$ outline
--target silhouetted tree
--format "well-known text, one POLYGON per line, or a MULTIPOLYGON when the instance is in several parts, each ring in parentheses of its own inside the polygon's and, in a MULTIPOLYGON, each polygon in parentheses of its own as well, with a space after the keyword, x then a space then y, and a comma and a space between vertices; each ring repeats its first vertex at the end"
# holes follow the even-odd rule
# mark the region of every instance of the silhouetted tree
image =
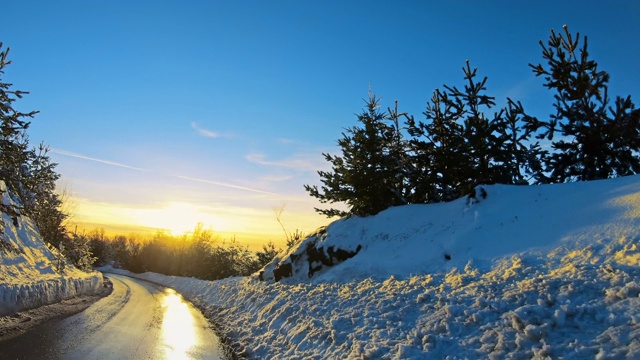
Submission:
POLYGON ((526 114, 520 101, 516 102, 508 98, 508 105, 503 109, 501 114, 495 118, 494 129, 496 133, 494 148, 496 149, 495 160, 498 164, 495 169, 501 174, 497 177, 500 183, 525 185, 531 183, 546 183, 543 164, 548 152, 543 150, 538 142, 531 142, 535 132, 525 125, 534 120, 526 114))
POLYGON ((414 202, 422 201, 427 203, 453 200, 470 192, 476 185, 486 183, 520 184, 528 182, 524 174, 533 177, 539 173, 536 157, 543 154, 537 144, 529 144, 530 131, 524 131, 518 123, 528 120, 520 103, 508 99, 508 106, 494 113, 492 117, 486 117, 485 112, 495 106, 495 98, 485 94, 487 77, 477 82, 477 69, 472 69, 468 61, 463 69, 466 82, 463 89, 444 85, 445 91, 435 90, 425 112, 426 122, 417 122, 410 116, 407 121, 408 131, 413 138, 410 142, 412 161, 411 187, 415 196, 414 202))
POLYGON ((428 122, 416 122, 412 117, 407 121, 408 131, 413 137, 410 143, 413 154, 413 174, 410 176, 418 202, 426 203, 448 201, 458 197, 465 159, 463 149, 464 145, 463 134, 463 127, 457 122, 461 115, 459 107, 449 98, 448 94, 436 88, 424 114, 428 122))
POLYGON ((544 86, 555 91, 555 113, 546 121, 534 121, 528 126, 536 130, 541 129, 539 137, 554 140, 551 145, 553 150, 546 164, 550 182, 583 181, 635 174, 640 171, 640 160, 637 155, 640 148, 640 113, 635 107, 629 95, 625 98, 617 97, 612 106, 608 94, 609 73, 598 69, 597 63, 589 58, 587 36, 579 49, 580 34, 572 35, 565 25, 562 34, 557 34, 552 30, 547 45, 540 41, 543 57, 547 64, 529 65, 537 76, 544 76, 545 80, 544 86), (557 131, 559 139, 555 137, 557 131))
POLYGON ((362 216, 373 215, 391 206, 406 204, 407 200, 403 197, 404 181, 402 176, 404 160, 397 157, 405 154, 398 151, 397 143, 401 141, 400 131, 388 113, 379 110, 379 100, 371 93, 366 103, 366 109, 357 117, 360 125, 346 129, 338 143, 343 155, 323 154, 326 160, 332 164, 332 171, 318 171, 323 184, 319 190, 317 186, 304 185, 311 196, 318 198, 323 203, 345 203, 349 211, 343 211, 336 209, 316 209, 316 211, 329 217, 336 216, 344 216, 352 214, 362 216))
POLYGON ((90 232, 88 235, 89 243, 89 251, 95 258, 94 264, 98 266, 102 266, 107 264, 112 258, 111 250, 109 246, 107 237, 106 237, 104 229, 100 228, 90 232))
POLYGON ((498 175, 493 171, 495 154, 490 147, 496 143, 494 133, 494 122, 486 118, 483 110, 488 110, 495 105, 495 98, 485 94, 487 79, 486 75, 482 80, 476 82, 477 68, 472 70, 468 60, 463 70, 466 83, 462 91, 455 87, 443 86, 448 90, 452 105, 460 116, 462 124, 462 135, 463 139, 461 148, 447 149, 451 151, 460 151, 464 156, 464 161, 461 165, 460 190, 463 194, 469 193, 476 184, 499 182, 498 175))

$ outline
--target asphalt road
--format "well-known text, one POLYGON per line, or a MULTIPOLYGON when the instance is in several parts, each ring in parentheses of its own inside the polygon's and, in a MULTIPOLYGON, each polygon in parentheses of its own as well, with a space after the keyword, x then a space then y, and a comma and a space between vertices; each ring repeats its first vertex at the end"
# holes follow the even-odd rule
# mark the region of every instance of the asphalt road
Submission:
POLYGON ((49 321, 18 337, 0 343, 0 360, 19 359, 80 359, 84 360, 97 359, 223 359, 223 351, 218 338, 210 328, 207 321, 200 312, 173 290, 140 280, 112 274, 107 274, 113 283, 113 292, 84 311, 70 317, 49 321))

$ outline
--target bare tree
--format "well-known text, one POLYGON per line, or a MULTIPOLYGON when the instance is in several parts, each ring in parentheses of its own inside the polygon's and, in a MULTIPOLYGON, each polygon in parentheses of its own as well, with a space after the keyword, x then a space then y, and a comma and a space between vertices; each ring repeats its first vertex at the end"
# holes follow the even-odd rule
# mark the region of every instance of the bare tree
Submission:
POLYGON ((297 229, 293 232, 287 231, 282 221, 282 215, 285 209, 285 204, 283 204, 278 208, 273 209, 277 221, 280 225, 285 235, 286 244, 288 249, 290 249, 301 242, 304 237, 304 233, 301 230, 297 229))

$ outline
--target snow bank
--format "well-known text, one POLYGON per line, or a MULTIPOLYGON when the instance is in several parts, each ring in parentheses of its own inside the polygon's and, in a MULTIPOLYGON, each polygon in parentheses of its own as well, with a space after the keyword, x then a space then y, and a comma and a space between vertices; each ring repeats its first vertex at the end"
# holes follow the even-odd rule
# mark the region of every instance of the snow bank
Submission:
POLYGON ((0 316, 8 315, 16 312, 54 303, 77 296, 95 294, 103 287, 103 277, 99 274, 93 274, 81 277, 61 276, 56 279, 44 279, 33 283, 13 284, 0 284, 0 316))
MULTIPOLYGON (((313 282, 351 280, 355 276, 386 278, 392 275, 403 277, 409 274, 426 274, 456 268, 463 268, 470 262, 476 267, 487 270, 492 266, 494 259, 534 249, 544 251, 559 246, 576 247, 594 238, 623 236, 620 231, 634 236, 640 229, 640 180, 637 176, 610 180, 557 185, 525 186, 492 185, 482 187, 488 196, 471 201, 466 197, 447 203, 393 207, 372 217, 353 217, 332 222, 327 229, 306 239, 300 246, 268 266, 267 271, 275 265, 290 262, 291 254, 296 254, 310 242, 315 242, 317 247, 325 251, 333 247, 354 251, 362 246, 357 256, 332 269, 313 273, 313 282)), ((312 264, 293 261, 299 266, 291 271, 297 281, 308 281, 308 269, 312 264)))
POLYGON ((56 257, 47 247, 41 238, 34 223, 28 217, 22 216, 15 210, 17 202, 8 191, 4 182, 0 181, 0 191, 3 207, 0 240, 0 283, 0 317, 19 311, 57 302, 69 298, 80 295, 94 294, 101 288, 103 279, 99 272, 88 273, 83 272, 70 265, 66 265, 63 276, 55 271, 56 257))
MULTIPOLYGON (((472 204, 463 199, 445 204, 397 207, 368 218, 351 218, 332 223, 316 241, 317 246, 342 246, 348 249, 362 248, 356 255, 333 267, 326 267, 309 277, 305 264, 291 277, 278 282, 259 281, 257 276, 227 279, 213 282, 148 273, 135 276, 173 287, 199 306, 215 321, 225 324, 224 330, 240 352, 251 358, 360 359, 463 358, 564 358, 569 359, 640 358, 640 176, 605 181, 530 187, 486 185, 487 198, 472 204)), ((274 263, 282 262, 291 254, 285 254, 274 263)))

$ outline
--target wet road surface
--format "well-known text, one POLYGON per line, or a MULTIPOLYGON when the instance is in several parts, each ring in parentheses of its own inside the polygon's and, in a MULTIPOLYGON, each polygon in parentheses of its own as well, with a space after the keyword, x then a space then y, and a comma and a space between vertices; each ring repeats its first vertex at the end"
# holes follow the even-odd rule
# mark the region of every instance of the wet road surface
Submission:
POLYGON ((220 342, 201 313, 173 290, 140 280, 112 274, 107 274, 114 286, 112 294, 100 300, 83 312, 67 318, 54 320, 43 324, 20 336, 0 343, 0 360, 16 359, 180 359, 224 359, 220 342))

